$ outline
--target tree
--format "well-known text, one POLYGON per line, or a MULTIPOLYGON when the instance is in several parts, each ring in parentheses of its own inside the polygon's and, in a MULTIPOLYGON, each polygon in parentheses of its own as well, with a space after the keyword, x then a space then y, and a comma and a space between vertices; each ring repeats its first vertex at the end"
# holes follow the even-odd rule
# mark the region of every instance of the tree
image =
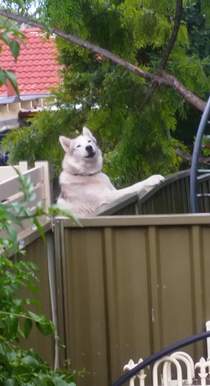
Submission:
MULTIPOLYGON (((52 32, 56 33, 61 63, 65 65, 63 73, 65 83, 57 96, 59 111, 54 116, 58 123, 58 129, 54 136, 61 134, 73 135, 82 123, 87 123, 102 139, 103 150, 105 154, 105 169, 118 185, 129 183, 155 172, 168 173, 176 169, 178 160, 175 156, 174 149, 178 144, 170 134, 176 127, 176 119, 186 113, 187 101, 200 110, 204 110, 206 96, 209 89, 209 77, 202 59, 190 51, 189 33, 185 21, 181 20, 182 1, 162 1, 146 0, 139 2, 129 0, 121 1, 87 1, 61 0, 57 8, 57 1, 45 0, 41 17, 45 24, 0 10, 0 13, 20 21, 47 29, 46 22, 52 32), (79 111, 73 107, 80 102, 82 106, 79 111), (71 128, 65 126, 71 122, 71 128)), ((32 124, 32 131, 41 134, 49 132, 49 128, 41 129, 41 116, 32 124)), ((184 1, 184 9, 193 9, 193 1, 184 1)), ((205 23, 208 24, 209 7, 206 3, 205 23)), ((41 114, 46 123, 47 112, 41 114)))
MULTIPOLYGON (((209 58, 210 54, 210 47, 209 43, 210 37, 210 31, 206 22, 206 16, 201 11, 201 2, 197 0, 193 7, 188 7, 183 9, 183 19, 186 24, 187 29, 190 43, 188 50, 188 55, 196 55, 200 59, 205 72, 209 78, 210 72, 209 58)), ((176 130, 173 134, 173 136, 183 142, 188 148, 190 153, 191 153, 193 149, 193 145, 200 119, 200 112, 189 105, 185 112, 185 117, 177 117, 177 125, 176 130)), ((209 135, 210 131, 208 125, 205 130, 205 134, 209 135)), ((190 155, 183 154, 185 160, 187 158, 191 159, 190 155)), ((203 159, 202 162, 208 162, 208 159, 203 159)))
MULTIPOLYGON (((138 18, 143 8, 143 18, 148 16, 147 11, 151 12, 151 17, 155 16, 156 12, 160 9, 165 18, 163 25, 168 30, 166 34, 162 31, 161 32, 164 36, 165 40, 157 43, 157 47, 162 46, 171 30, 172 30, 171 36, 161 61, 159 71, 155 74, 146 71, 112 53, 108 50, 102 48, 79 37, 66 33, 58 28, 52 27, 50 22, 50 31, 67 40, 104 57, 123 67, 152 83, 159 85, 164 85, 172 88, 187 101, 202 111, 205 107, 205 102, 203 101, 181 83, 175 76, 165 72, 164 68, 176 40, 178 30, 180 26, 180 17, 183 0, 178 0, 171 2, 170 0, 158 3, 153 0, 142 1, 139 6, 134 1, 134 5, 128 1, 128 3, 119 1, 119 5, 111 1, 106 4, 103 1, 95 3, 100 6, 105 4, 105 9, 109 11, 112 6, 114 10, 123 4, 123 16, 125 17, 128 9, 128 16, 133 15, 134 12, 134 23, 140 21, 138 18), (171 23, 174 17, 174 6, 176 3, 176 9, 175 20, 173 28, 171 23), (135 11, 137 7, 137 13, 135 11)), ((63 15, 67 15, 66 11, 70 10, 71 16, 68 22, 72 22, 74 27, 77 26, 76 30, 79 31, 78 27, 82 19, 80 11, 82 9, 77 7, 77 2, 63 0, 63 4, 59 3, 59 9, 56 2, 43 3, 47 10, 47 15, 44 15, 48 21, 54 18, 50 13, 52 8, 53 12, 57 11, 54 15, 58 15, 58 9, 64 10, 63 15), (79 18, 75 20, 77 9, 79 9, 79 18)), ((1 9, 0 14, 11 19, 49 31, 49 27, 29 17, 18 15, 6 10, 1 9)), ((210 12, 210 7, 209 3, 203 0, 203 6, 202 11, 205 12, 208 20, 210 12)), ((183 33, 184 40, 182 44, 187 44, 186 37, 183 33)), ((193 4, 194 1, 186 0, 186 4, 193 4)), ((154 35, 157 38, 158 27, 154 35)), ((55 17, 58 23, 59 18, 55 17)), ((89 3, 93 5, 94 1, 89 3)), ((151 35, 146 38, 150 39, 151 35)), ((11 2, 14 4, 17 2, 11 2)))

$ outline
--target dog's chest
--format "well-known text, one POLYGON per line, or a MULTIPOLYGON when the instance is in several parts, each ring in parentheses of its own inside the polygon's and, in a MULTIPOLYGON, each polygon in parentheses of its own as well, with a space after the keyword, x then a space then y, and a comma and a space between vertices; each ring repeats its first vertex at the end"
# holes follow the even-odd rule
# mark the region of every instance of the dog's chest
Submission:
POLYGON ((115 189, 111 183, 107 175, 103 174, 101 172, 90 176, 76 175, 72 175, 62 172, 60 178, 61 190, 64 190, 70 194, 67 195, 73 195, 86 197, 87 195, 98 196, 106 191, 114 190, 115 189))
POLYGON ((74 175, 74 176, 67 175, 67 173, 63 172, 60 177, 61 193, 58 200, 58 204, 61 209, 66 209, 70 211, 77 216, 87 215, 103 205, 109 202, 106 198, 109 196, 108 192, 115 189, 111 183, 109 179, 105 174, 101 173, 91 176, 78 176, 74 175))

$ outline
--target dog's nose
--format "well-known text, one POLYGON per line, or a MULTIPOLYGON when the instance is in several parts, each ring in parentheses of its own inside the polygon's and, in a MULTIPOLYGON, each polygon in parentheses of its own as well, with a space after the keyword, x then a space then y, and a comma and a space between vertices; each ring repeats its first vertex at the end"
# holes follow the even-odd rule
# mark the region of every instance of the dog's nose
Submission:
POLYGON ((93 149, 91 145, 87 145, 89 146, 86 146, 85 150, 89 153, 92 153, 93 151, 93 149))

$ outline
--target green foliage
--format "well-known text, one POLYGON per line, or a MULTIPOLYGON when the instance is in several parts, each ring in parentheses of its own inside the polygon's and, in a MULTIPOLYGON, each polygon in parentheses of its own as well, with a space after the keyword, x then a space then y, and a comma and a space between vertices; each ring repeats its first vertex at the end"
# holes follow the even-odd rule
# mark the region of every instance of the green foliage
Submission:
MULTIPOLYGON (((39 292, 36 273, 38 267, 33 263, 21 261, 20 256, 25 252, 19 249, 17 238, 17 232, 14 225, 21 227, 23 218, 30 218, 37 226, 39 223, 35 215, 26 209, 26 203, 34 199, 32 188, 30 181, 19 175, 19 179, 24 193, 24 198, 17 203, 6 205, 0 203, 0 385, 21 385, 64 386, 68 385, 75 386, 73 372, 67 369, 61 370, 52 370, 48 364, 32 349, 24 351, 19 344, 20 338, 28 338, 34 324, 44 336, 51 334, 55 334, 55 339, 58 339, 53 323, 41 314, 36 314, 29 309, 29 305, 35 305, 41 307, 37 300, 30 298, 22 298, 18 297, 19 290, 24 287, 34 295, 39 292), (18 255, 16 259, 12 258, 8 258, 8 254, 11 249, 18 255)), ((39 207, 36 214, 41 215, 45 212, 39 207)), ((51 214, 55 212, 55 206, 48 210, 51 214)))
POLYGON ((11 130, 3 140, 2 143, 2 147, 6 152, 6 148, 10 153, 10 158, 9 160, 11 164, 17 164, 21 160, 28 160, 30 166, 33 166, 35 161, 46 159, 50 162, 51 170, 51 178, 58 175, 60 171, 63 152, 59 144, 59 135, 63 135, 70 136, 75 135, 75 130, 80 130, 85 121, 85 120, 82 114, 79 121, 78 116, 78 111, 73 107, 68 106, 68 108, 61 108, 57 111, 49 111, 45 110, 37 115, 32 121, 32 126, 28 127, 11 130))
MULTIPOLYGON (((104 171, 110 175, 116 186, 122 186, 157 172, 167 174, 175 170, 178 165, 173 152, 177 142, 171 138, 169 130, 175 130, 176 121, 171 111, 174 107, 168 104, 168 109, 166 108, 171 89, 161 95, 157 92, 143 112, 139 112, 139 103, 142 91, 134 76, 119 68, 114 72, 110 72, 104 80, 100 95, 100 109, 91 107, 95 98, 91 102, 91 95, 86 95, 85 101, 80 110, 70 107, 69 102, 56 112, 44 111, 38 114, 33 121, 32 126, 9 132, 2 143, 4 151, 10 150, 10 163, 16 163, 21 159, 26 159, 32 164, 35 160, 48 159, 52 166, 52 177, 60 172, 63 153, 58 140, 59 135, 76 136, 81 132, 81 128, 85 123, 92 129, 99 141, 99 145, 102 149, 105 158, 104 171), (120 92, 129 85, 128 93, 120 92), (156 111, 155 115, 150 113, 156 111), (163 99, 159 103, 159 98, 163 99)), ((104 73, 96 70, 92 80, 92 89, 94 93, 104 73)), ((89 85, 88 75, 82 78, 81 95, 83 95, 89 85)), ((78 75, 71 74, 71 92, 74 93, 74 80, 78 82, 78 75)))
MULTIPOLYGON (((12 54, 16 61, 20 51, 20 43, 24 44, 24 40, 25 36, 17 27, 10 27, 3 25, 5 26, 0 26, 0 42, 2 41, 3 42, 9 47, 12 54)), ((13 72, 4 70, 0 67, 0 88, 3 84, 7 84, 7 80, 9 80, 14 88, 17 94, 19 94, 16 78, 13 72)), ((2 45, 0 45, 0 55, 2 50, 2 45)))
MULTIPOLYGON (((186 0, 183 12, 183 20, 187 28, 189 39, 189 45, 187 48, 187 56, 185 60, 186 68, 183 61, 182 70, 187 81, 187 85, 196 93, 205 99, 207 99, 209 95, 209 91, 210 87, 209 83, 210 75, 210 28, 209 30, 210 20, 209 16, 210 12, 209 1, 204 1, 196 0, 190 2, 186 0), (206 8, 206 13, 203 9, 204 5, 206 8), (192 64, 190 62, 192 57, 192 64), (207 89, 205 86, 206 82, 207 89)), ((191 107, 186 105, 185 110, 185 116, 177 117, 177 127, 176 132, 173 133, 173 136, 180 139, 184 144, 188 146, 190 151, 192 151, 194 139, 198 128, 201 114, 191 107)), ((176 62, 178 66, 180 58, 178 56, 176 62)), ((206 127, 206 133, 210 133, 209 129, 206 127)))
MULTIPOLYGON (((154 173, 168 174, 179 169, 180 158, 175 157, 174 149, 183 145, 177 139, 183 139, 184 135, 176 135, 176 129, 183 120, 187 116, 189 107, 178 95, 175 91, 162 86, 157 88, 142 109, 142 104, 151 86, 139 77, 101 57, 61 38, 57 38, 60 62, 63 66, 63 83, 56 95, 57 111, 45 111, 36 115, 31 127, 11 132, 3 142, 3 150, 10 150, 10 163, 17 162, 21 159, 27 159, 32 164, 35 159, 49 159, 52 166, 52 176, 59 173, 63 154, 58 141, 59 134, 71 136, 78 135, 84 123, 93 131, 104 154, 105 163, 104 168, 118 187, 142 179, 154 173), (74 107, 81 103, 80 110, 74 107)), ((65 32, 75 34, 100 46, 109 50, 146 71, 156 74, 173 29, 176 6, 176 0, 106 0, 58 0, 41 0, 40 10, 41 20, 51 26, 60 28, 65 32)), ((205 0, 185 0, 183 15, 176 42, 170 54, 165 71, 175 76, 191 90, 204 99, 207 97, 210 88, 209 21, 209 6, 205 0)))
POLYGON ((29 13, 32 14, 32 11, 35 15, 36 14, 37 2, 36 0, 14 0, 16 1, 10 0, 0 0, 0 3, 1 7, 14 12, 18 14, 25 15, 29 13))

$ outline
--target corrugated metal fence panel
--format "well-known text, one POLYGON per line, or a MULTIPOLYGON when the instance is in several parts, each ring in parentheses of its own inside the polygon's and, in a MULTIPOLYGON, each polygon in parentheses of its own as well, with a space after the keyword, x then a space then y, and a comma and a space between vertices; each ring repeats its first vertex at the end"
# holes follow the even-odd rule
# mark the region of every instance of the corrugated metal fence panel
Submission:
MULTIPOLYGON (((209 252, 210 248, 210 216, 206 215, 197 216, 187 215, 183 216, 164 216, 104 217, 81 220, 83 229, 68 220, 58 220, 56 226, 61 242, 60 256, 56 256, 62 267, 62 281, 63 293, 58 300, 63 314, 63 328, 66 347, 66 357, 70 357, 72 368, 77 369, 85 367, 87 374, 79 381, 79 385, 106 386, 118 378, 122 373, 123 366, 131 357, 135 362, 141 357, 145 358, 160 349, 179 340, 204 330, 206 320, 210 319, 210 304, 209 300, 210 286, 209 276, 210 268, 209 252)), ((203 342, 187 349, 195 359, 204 354, 203 342)))
POLYGON ((136 193, 132 193, 109 204, 105 205, 101 208, 95 211, 92 215, 93 216, 100 216, 119 215, 133 215, 138 214, 139 210, 138 207, 138 203, 139 199, 137 194, 136 193))
POLYGON ((161 184, 153 189, 148 193, 145 194, 139 201, 139 214, 161 214, 190 213, 190 196, 189 192, 190 176, 190 170, 185 171, 177 173, 168 178, 161 184))
MULTIPOLYGON (((210 174, 202 175, 199 178, 198 189, 198 193, 205 195, 208 195, 210 192, 210 174)), ((198 208, 200 212, 210 212, 210 197, 206 196, 203 197, 199 197, 198 200, 198 208)))
MULTIPOLYGON (((175 214, 190 213, 190 170, 186 170, 174 174, 166 179, 164 182, 147 192, 144 191, 139 194, 132 194, 105 206, 103 209, 99 210, 94 214, 102 216, 107 215, 123 215, 146 214, 175 214)), ((198 179, 198 193, 210 193, 210 175, 208 171, 202 170, 198 179)), ((198 212, 203 213, 210 212, 210 197, 200 197, 198 200, 198 212)))
MULTIPOLYGON (((29 235, 27 242, 29 243, 24 248, 26 251, 26 256, 20 254, 16 257, 11 256, 11 259, 16 259, 22 261, 27 261, 31 262, 35 264, 39 267, 40 271, 39 272, 35 271, 36 276, 37 276, 39 280, 38 284, 35 280, 34 284, 40 289, 41 293, 40 295, 34 295, 26 288, 22 288, 17 295, 24 298, 34 298, 42 304, 42 308, 37 307, 33 306, 27 307, 33 312, 46 315, 51 321, 52 319, 51 305, 50 296, 49 277, 48 268, 48 260, 47 245, 41 237, 41 236, 36 237, 31 235, 32 242, 29 235)), ((43 336, 39 330, 34 325, 28 339, 21 339, 21 347, 24 349, 34 348, 39 354, 43 359, 49 362, 51 366, 54 366, 54 340, 53 336, 43 336)))

